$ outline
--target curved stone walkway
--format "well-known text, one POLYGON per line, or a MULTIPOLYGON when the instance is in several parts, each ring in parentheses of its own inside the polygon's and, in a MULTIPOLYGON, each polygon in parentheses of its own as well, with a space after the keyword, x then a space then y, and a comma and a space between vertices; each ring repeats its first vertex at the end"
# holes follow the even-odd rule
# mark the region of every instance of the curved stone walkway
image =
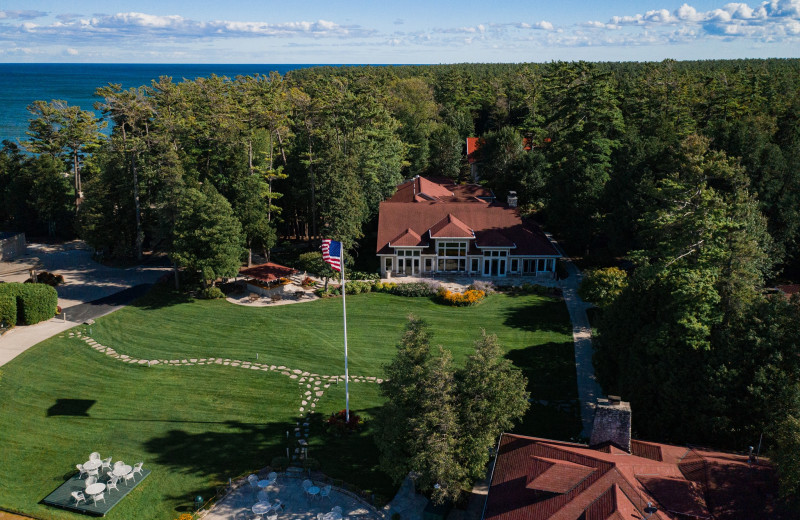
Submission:
MULTIPOLYGON (((295 449, 295 454, 300 454, 300 447, 306 446, 309 435, 309 420, 326 389, 344 379, 344 375, 322 375, 282 365, 238 360, 229 358, 219 358, 213 357, 203 358, 165 359, 142 359, 119 353, 115 349, 101 344, 79 330, 68 332, 68 337, 79 339, 95 350, 121 362, 134 365, 185 367, 192 366, 217 365, 243 369, 277 373, 297 381, 300 393, 299 419, 295 425, 295 436, 298 440, 299 447, 295 449)), ((352 383, 382 383, 383 379, 372 376, 360 376, 356 375, 349 378, 352 383)))

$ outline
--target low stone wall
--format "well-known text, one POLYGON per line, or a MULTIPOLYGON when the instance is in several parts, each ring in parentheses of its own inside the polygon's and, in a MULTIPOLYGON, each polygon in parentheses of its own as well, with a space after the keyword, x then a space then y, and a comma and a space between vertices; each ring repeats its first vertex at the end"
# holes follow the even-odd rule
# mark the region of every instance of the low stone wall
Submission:
POLYGON ((254 293, 258 294, 262 296, 271 297, 276 294, 280 294, 283 295, 284 290, 284 286, 281 285, 268 289, 248 283, 247 282, 246 288, 249 293, 254 293))
POLYGON ((24 233, 0 233, 0 261, 10 261, 25 254, 26 250, 26 242, 24 233))

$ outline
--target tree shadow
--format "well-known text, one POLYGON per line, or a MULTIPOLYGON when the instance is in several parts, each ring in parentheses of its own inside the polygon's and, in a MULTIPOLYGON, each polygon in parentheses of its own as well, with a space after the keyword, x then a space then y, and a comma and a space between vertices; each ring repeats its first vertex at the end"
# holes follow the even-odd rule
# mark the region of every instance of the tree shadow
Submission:
POLYGON ((133 307, 148 310, 156 310, 182 304, 194 303, 195 301, 190 295, 184 292, 176 290, 164 284, 155 284, 150 291, 133 301, 130 305, 133 307))
POLYGON ((511 307, 503 313, 504 324, 512 328, 533 332, 553 332, 571 335, 572 328, 567 309, 564 304, 557 305, 551 300, 543 298, 528 305, 511 307))
POLYGON ((66 416, 89 417, 88 411, 96 402, 96 400, 80 399, 56 399, 56 402, 47 410, 46 415, 48 417, 59 416, 66 416))
POLYGON ((221 422, 227 426, 227 431, 213 431, 193 433, 178 429, 171 430, 162 436, 149 439, 143 446, 155 457, 156 463, 183 474, 196 475, 215 482, 226 482, 228 478, 234 478, 248 471, 255 471, 269 464, 273 457, 284 455, 289 445, 284 432, 295 429, 293 425, 284 422, 262 424, 246 423, 232 420, 221 422))

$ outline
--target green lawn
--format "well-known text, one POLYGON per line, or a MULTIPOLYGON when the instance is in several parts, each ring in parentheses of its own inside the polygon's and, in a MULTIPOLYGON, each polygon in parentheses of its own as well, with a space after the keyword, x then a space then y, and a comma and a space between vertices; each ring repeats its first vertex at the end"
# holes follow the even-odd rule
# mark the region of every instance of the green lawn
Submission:
MULTIPOLYGON (((230 478, 262 467, 286 450, 286 431, 294 428, 301 394, 297 382, 277 373, 216 366, 170 367, 130 366, 91 349, 83 341, 68 336, 52 338, 27 351, 0 370, 0 483, 0 507, 27 513, 40 518, 79 518, 72 514, 37 504, 94 451, 133 463, 141 460, 154 473, 107 516, 111 519, 140 518, 169 520, 188 508, 194 495, 208 496, 216 486, 230 478)), ((99 320, 91 327, 91 337, 125 355, 148 359, 221 357, 269 363, 321 374, 342 374, 341 298, 270 308, 247 308, 220 301, 189 300, 158 289, 135 304, 99 320)), ((494 295, 475 308, 448 308, 422 298, 402 298, 381 293, 347 297, 350 375, 382 376, 381 366, 392 358, 409 312, 428 320, 436 342, 452 350, 457 363, 464 359, 482 328, 497 335, 508 351, 508 357, 525 370, 534 398, 548 401, 576 399, 576 390, 571 331, 563 302, 539 296, 494 295)), ((376 466, 377 454, 369 436, 369 421, 365 433, 349 439, 331 439, 316 427, 311 430, 310 455, 320 460, 325 473, 387 497, 394 489, 376 466)), ((517 431, 562 439, 576 434, 580 428, 578 412, 536 404, 517 431)), ((376 384, 351 382, 351 408, 368 418, 381 401, 376 384)), ((344 383, 329 388, 316 407, 322 416, 344 407, 344 383)))

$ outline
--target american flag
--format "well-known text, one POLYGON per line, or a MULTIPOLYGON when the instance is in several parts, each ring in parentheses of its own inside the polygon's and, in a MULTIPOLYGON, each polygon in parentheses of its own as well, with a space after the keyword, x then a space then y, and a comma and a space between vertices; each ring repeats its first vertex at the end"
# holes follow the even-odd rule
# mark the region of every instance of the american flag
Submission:
POLYGON ((342 247, 341 242, 328 239, 324 239, 322 242, 322 246, 323 260, 332 266, 332 268, 337 271, 341 271, 342 247))

